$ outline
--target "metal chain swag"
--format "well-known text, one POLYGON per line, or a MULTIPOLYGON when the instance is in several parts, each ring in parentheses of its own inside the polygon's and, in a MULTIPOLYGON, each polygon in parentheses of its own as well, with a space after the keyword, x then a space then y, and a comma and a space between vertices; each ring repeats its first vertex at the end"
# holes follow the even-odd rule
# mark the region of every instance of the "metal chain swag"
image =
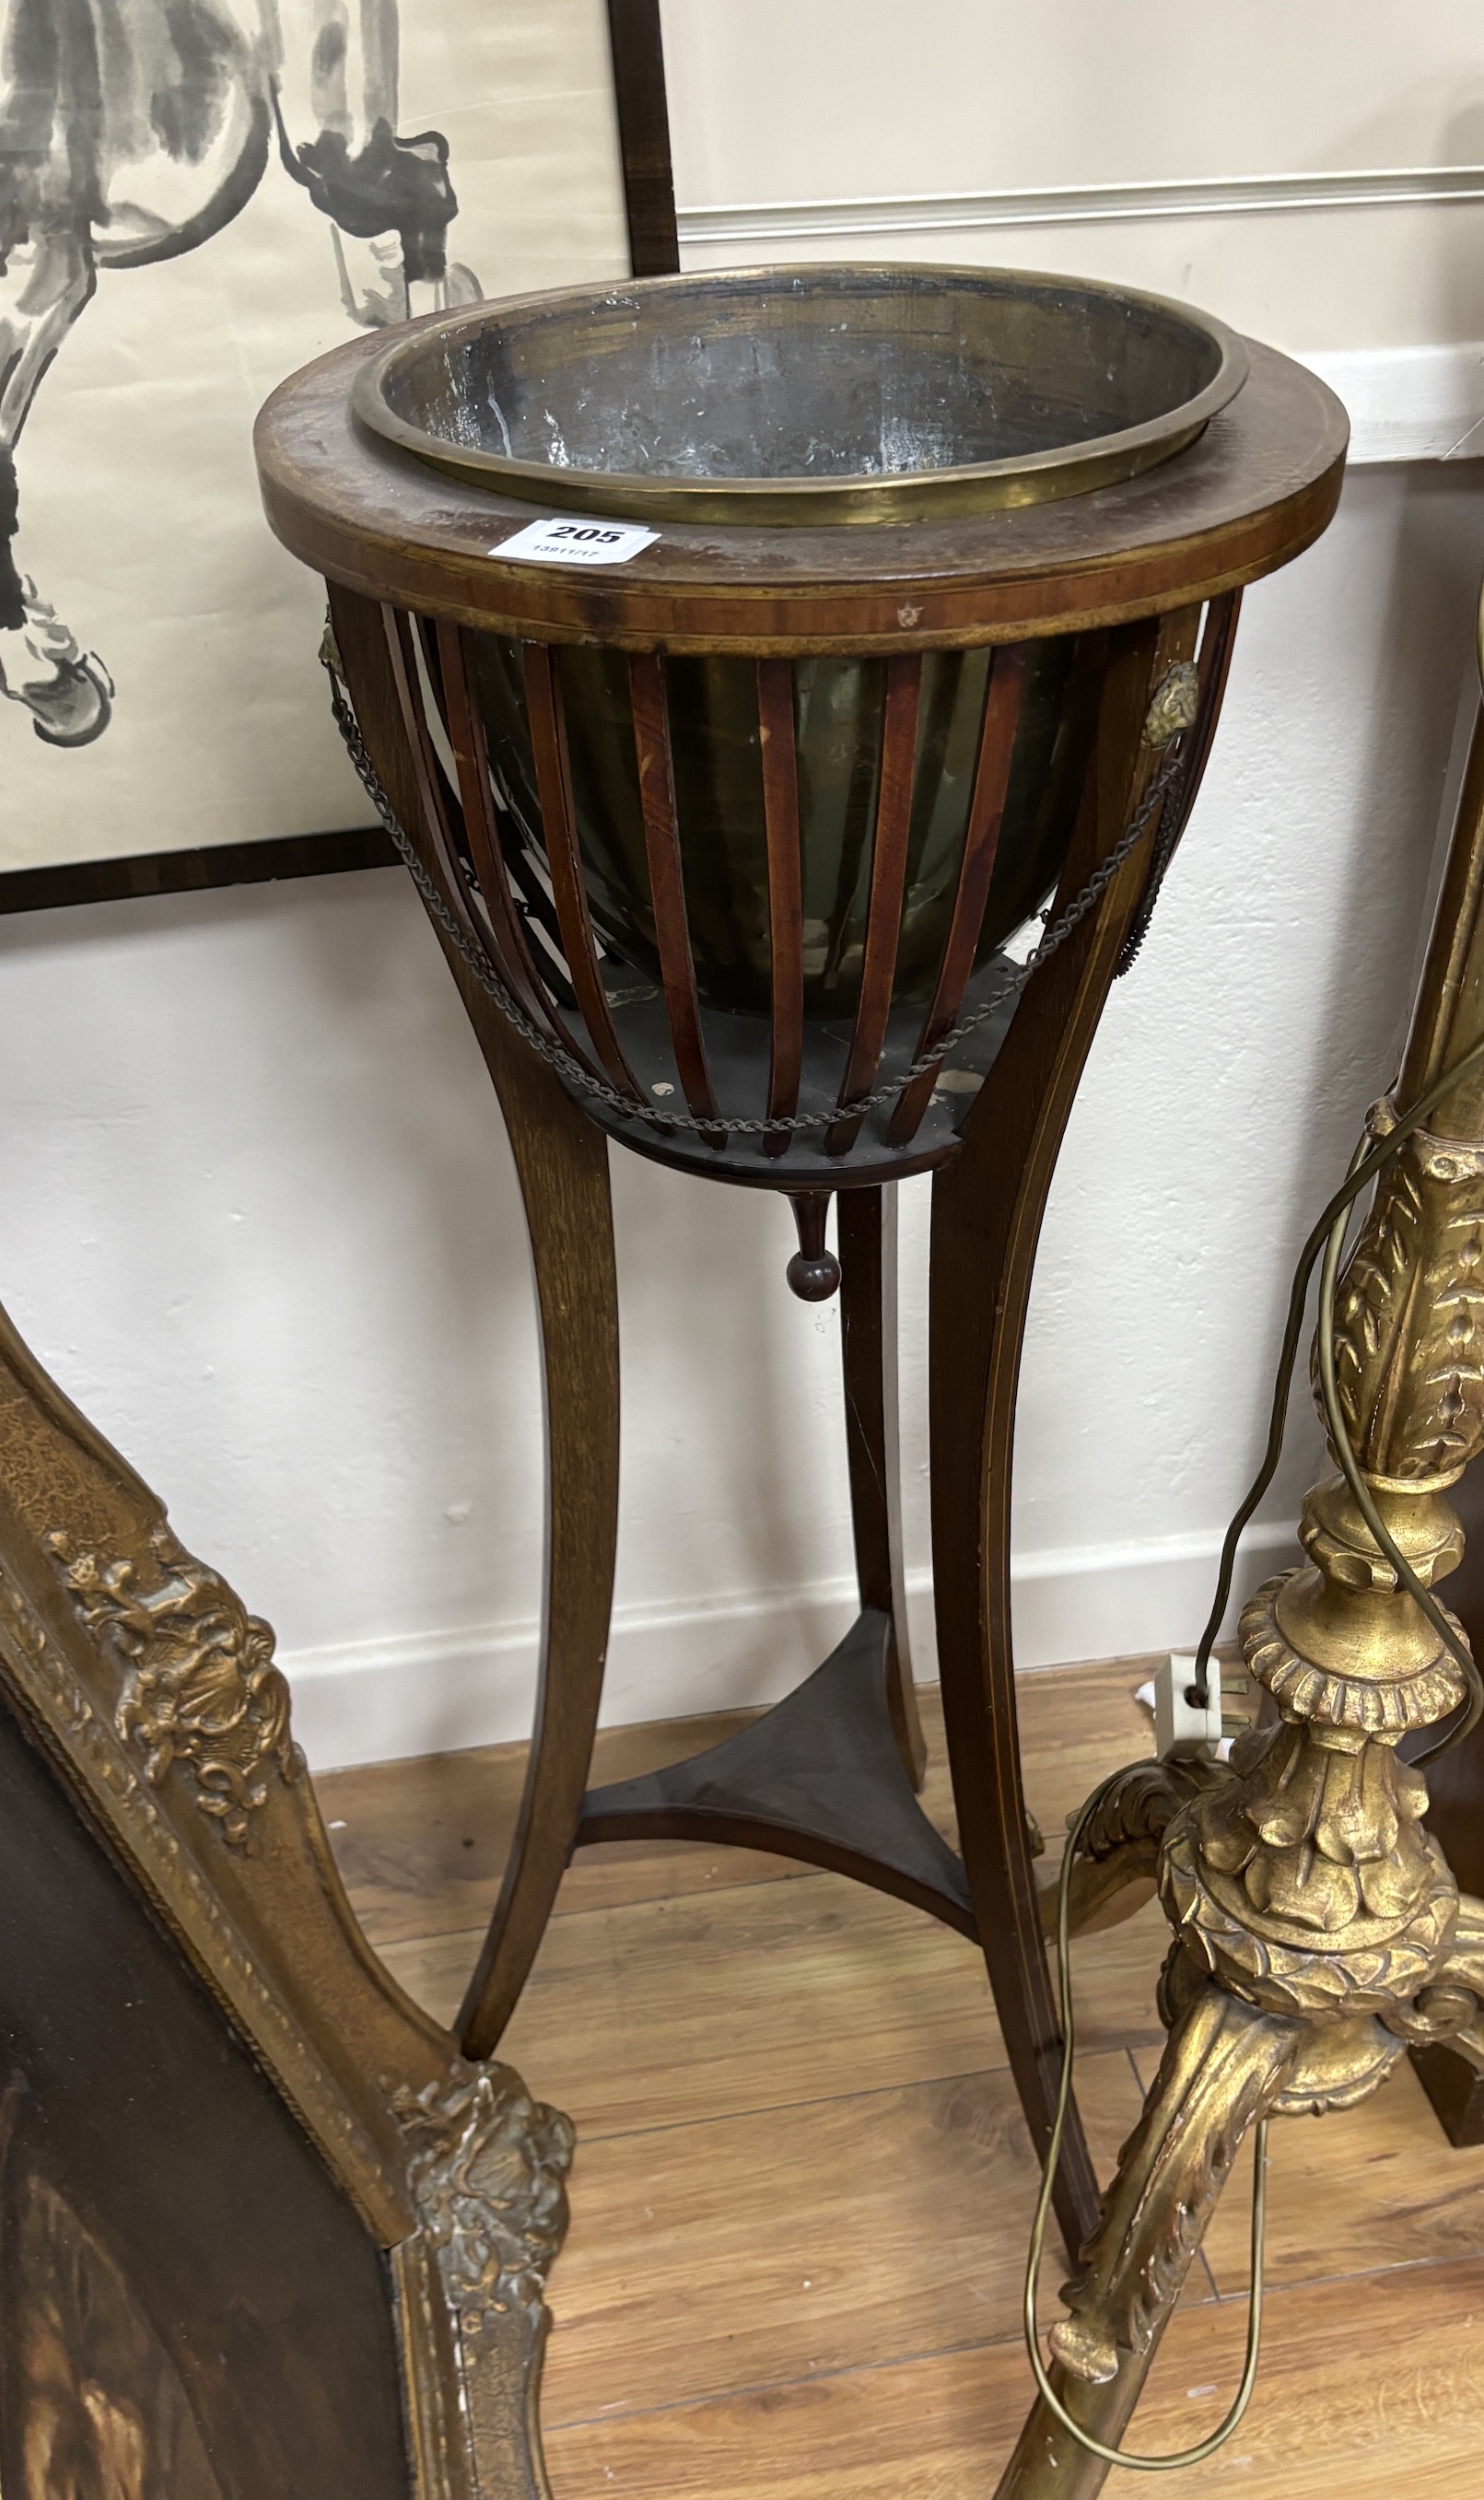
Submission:
MULTIPOLYGON (((328 626, 319 656, 328 677, 332 712, 356 774, 435 920, 486 996, 533 1051, 557 1071, 563 1082, 596 1099, 626 1120, 638 1118, 667 1129, 701 1135, 772 1135, 820 1131, 893 1104, 918 1077, 939 1067, 951 1050, 1025 991, 1036 971, 1056 953, 1101 900, 1172 794, 1171 821, 1177 830, 1181 819, 1178 786, 1184 778, 1185 723, 1168 739, 1162 760, 1116 844, 994 997, 964 1016, 887 1086, 823 1112, 765 1118, 694 1117, 639 1102, 583 1069, 533 1023, 464 931, 402 826, 370 755, 349 702, 332 632, 328 626)), ((1151 890, 1140 912, 1140 938, 1171 844, 1162 844, 1151 890)), ((1150 721, 1158 719, 1165 690, 1190 664, 1177 664, 1156 691, 1150 709, 1150 721)))

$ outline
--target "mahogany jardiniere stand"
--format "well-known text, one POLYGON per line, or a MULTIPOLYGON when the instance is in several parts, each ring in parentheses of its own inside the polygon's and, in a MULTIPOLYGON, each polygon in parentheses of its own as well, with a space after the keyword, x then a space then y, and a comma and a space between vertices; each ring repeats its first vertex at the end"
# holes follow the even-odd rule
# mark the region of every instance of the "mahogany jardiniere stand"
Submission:
MULTIPOLYGON (((731 1840, 834 1867, 913 1902, 980 1943, 1032 2137, 1044 2151, 1061 2061, 1017 1754, 1007 1574, 1015 1384, 1037 1240, 1059 1142, 1110 980, 1140 929, 1195 792, 1219 712, 1241 586, 1297 556, 1334 513, 1347 432, 1339 403, 1303 368, 1181 308, 1075 281, 904 266, 683 276, 486 305, 338 349, 281 386, 260 416, 256 447, 268 517, 282 543, 328 580, 344 724, 422 891, 500 1094, 524 1195, 540 1304, 548 1429, 545 1647, 524 1805, 502 1890, 460 2019, 465 2055, 487 2056, 518 1997, 574 1845, 634 1834, 731 1840), (610 1614, 618 1497, 618 1323, 607 1157, 609 1137, 680 1169, 790 1195, 801 1226, 794 1290, 842 1294, 845 1411, 861 1615, 832 1659, 743 1736, 660 1775, 586 1793, 610 1614), (962 1859, 916 1804, 923 1760, 907 1655, 896 1478, 894 1182, 934 1172, 930 1294, 933 1551, 939 1655, 962 1859), (553 561, 523 554, 540 514, 566 525, 553 561), (838 1197, 839 1269, 823 1243, 830 1196, 838 1197)), ((1074 2127, 1059 2173, 1058 2215, 1073 2248, 1097 2222, 1096 2182, 1074 2127)))

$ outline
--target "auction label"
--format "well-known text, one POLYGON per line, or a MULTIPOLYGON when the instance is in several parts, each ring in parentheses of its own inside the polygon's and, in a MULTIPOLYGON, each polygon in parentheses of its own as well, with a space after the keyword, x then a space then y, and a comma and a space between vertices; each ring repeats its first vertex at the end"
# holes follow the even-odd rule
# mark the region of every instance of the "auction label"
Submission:
POLYGON ((659 531, 637 525, 574 518, 537 520, 489 550, 492 556, 525 562, 594 566, 625 563, 660 537, 659 531))

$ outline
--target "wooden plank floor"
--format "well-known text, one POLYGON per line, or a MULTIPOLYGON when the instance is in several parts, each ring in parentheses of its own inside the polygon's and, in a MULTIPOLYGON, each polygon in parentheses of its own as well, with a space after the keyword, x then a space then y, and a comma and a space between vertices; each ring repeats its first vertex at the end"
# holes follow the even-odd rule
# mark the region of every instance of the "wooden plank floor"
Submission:
MULTIPOLYGON (((535 2091, 569 2111, 578 2127, 571 2233, 549 2286, 554 2319, 542 2412, 555 2500, 988 2500, 1030 2399, 1017 2311, 1035 2172, 976 1953, 919 1913, 833 1877, 743 1852, 635 1842, 584 1851, 573 1868, 506 2050, 535 2091)), ((1484 2482, 1484 2154, 1449 2150, 1405 2062, 1379 2094, 1353 2114, 1273 2126, 1264 2369, 1252 2410, 1227 2450, 1165 2489, 1252 2500, 1380 2500, 1414 2483, 1434 2500, 1476 2500, 1484 2482)), ((518 1792, 522 1749, 502 1748, 335 1774, 317 1784, 358 1913, 398 1977, 442 2019, 452 2015, 492 1898, 518 1792)), ((1105 2177, 1158 2056, 1152 1987, 1169 1933, 1156 1908, 1076 1947, 1079 2094, 1100 2174, 1105 2177)), ((1229 2191, 1137 2417, 1135 2444, 1151 2451, 1190 2444, 1221 2415, 1241 2366, 1247 2229, 1245 2171, 1229 2191)), ((1104 1771, 1151 1751, 1148 1721, 1132 1696, 1148 1664, 1127 1661, 1022 1680, 1027 1795, 1048 1835, 1104 1771)), ((608 1781, 679 1758, 742 1723, 714 1718, 605 1734, 598 1776, 608 1781)), ((925 1804, 953 1834, 936 1694, 922 1694, 934 1760, 925 1804)), ((1146 2478, 1117 2470, 1105 2487, 1115 2500, 1149 2489, 1146 2478)), ((1046 2265, 1042 2308, 1055 2308, 1056 2258, 1046 2265)))

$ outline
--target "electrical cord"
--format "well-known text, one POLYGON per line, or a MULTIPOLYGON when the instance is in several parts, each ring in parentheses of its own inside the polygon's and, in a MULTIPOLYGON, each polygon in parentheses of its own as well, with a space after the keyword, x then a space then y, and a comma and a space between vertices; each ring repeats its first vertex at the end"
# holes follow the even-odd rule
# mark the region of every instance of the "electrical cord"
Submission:
MULTIPOLYGON (((1224 1539, 1212 1606, 1198 1649, 1190 1698, 1205 1704, 1209 1658, 1230 1599, 1238 1539, 1275 1473, 1282 1448, 1294 1371, 1313 1267, 1321 1258, 1316 1341, 1321 1396, 1329 1437, 1354 1500, 1377 1546, 1441 1640, 1465 1678, 1468 1705, 1444 1737, 1414 1760, 1419 1767, 1459 1743, 1484 1717, 1484 1681, 1461 1632, 1396 1545, 1364 1478, 1340 1398, 1336 1367, 1335 1306, 1340 1264, 1352 1207, 1359 1197, 1444 1097, 1484 1063, 1483 1037, 1429 1087, 1384 1138, 1357 1150, 1343 1186, 1333 1196, 1307 1237, 1296 1268, 1275 1379, 1268 1441, 1261 1466, 1224 1539)), ((1047 2221, 1072 2101, 1074 2045, 1070 1920, 1072 1876, 1082 1834, 1122 1771, 1101 1784, 1079 1811, 1071 1829, 1058 1882, 1057 1922, 1058 1990, 1063 2052, 1057 2098, 1028 2253, 1023 2308, 1023 2335, 1039 2393, 1057 2422, 1085 2451, 1109 2464, 1142 2472, 1178 2471, 1205 2461, 1233 2435, 1247 2409, 1255 2386, 1261 2350, 1269 2120, 1261 2119, 1254 2129, 1255 2164, 1251 2222, 1249 2313, 1242 2377, 1231 2408, 1211 2434, 1187 2450, 1150 2457, 1104 2444, 1074 2419, 1052 2385, 1039 2350, 1036 2304, 1047 2221)))
POLYGON ((1226 2417, 1204 2440, 1187 2450, 1150 2457, 1104 2444, 1074 2419, 1053 2386, 1040 2354, 1036 2313, 1039 2271, 1054 2184, 1071 2105, 1074 2049, 1074 2016, 1071 1984, 1070 1913, 1072 1872, 1082 1833, 1107 1793, 1123 1775, 1120 1770, 1100 1786, 1079 1811, 1069 1836, 1058 1886, 1057 1944, 1060 2020, 1063 2037, 1062 2066, 1053 2122, 1032 2231, 1025 2281, 1023 2325, 1026 2347, 1039 2395, 1061 2427, 1085 2451, 1106 2463, 1143 2472, 1176 2471, 1204 2462, 1229 2439, 1246 2412, 1256 2384, 1260 2355, 1264 2279, 1263 2264, 1267 2180, 1268 2120, 1260 2120, 1254 2131, 1255 2166, 1252 2203, 1249 2313, 1243 2371, 1237 2393, 1226 2417))

